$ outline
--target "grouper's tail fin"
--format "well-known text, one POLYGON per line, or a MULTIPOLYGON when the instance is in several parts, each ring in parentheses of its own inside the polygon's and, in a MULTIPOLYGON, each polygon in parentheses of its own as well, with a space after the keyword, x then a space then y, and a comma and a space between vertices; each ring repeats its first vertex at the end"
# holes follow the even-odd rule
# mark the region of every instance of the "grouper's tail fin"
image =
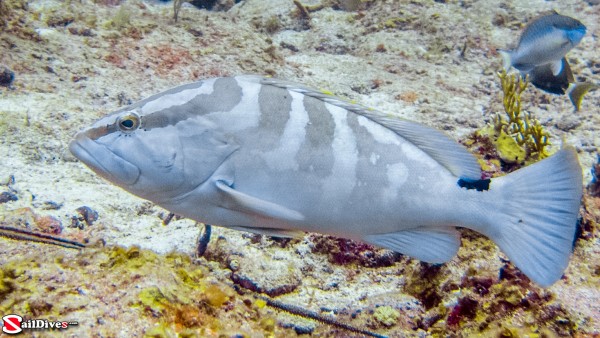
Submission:
POLYGON ((551 157, 499 178, 493 180, 490 189, 500 194, 501 206, 492 212, 491 226, 484 232, 493 240, 517 267, 536 283, 544 287, 549 286, 560 279, 569 262, 575 235, 577 219, 582 195, 582 173, 575 149, 571 147, 565 147, 551 157))

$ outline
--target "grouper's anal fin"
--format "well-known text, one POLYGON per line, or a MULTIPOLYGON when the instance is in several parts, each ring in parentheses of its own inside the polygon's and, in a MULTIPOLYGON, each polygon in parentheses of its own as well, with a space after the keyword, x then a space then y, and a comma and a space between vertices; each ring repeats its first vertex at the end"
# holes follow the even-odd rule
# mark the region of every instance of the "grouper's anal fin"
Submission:
POLYGON ((215 183, 217 188, 222 195, 222 207, 244 213, 261 218, 269 218, 292 223, 304 220, 304 216, 299 212, 269 201, 264 200, 236 190, 224 181, 218 179, 215 183))
POLYGON ((422 227, 391 233, 368 235, 363 237, 363 241, 373 245, 381 247, 407 255, 429 263, 443 263, 453 258, 456 254, 460 245, 460 235, 456 229, 452 227, 443 228, 433 227, 422 227))

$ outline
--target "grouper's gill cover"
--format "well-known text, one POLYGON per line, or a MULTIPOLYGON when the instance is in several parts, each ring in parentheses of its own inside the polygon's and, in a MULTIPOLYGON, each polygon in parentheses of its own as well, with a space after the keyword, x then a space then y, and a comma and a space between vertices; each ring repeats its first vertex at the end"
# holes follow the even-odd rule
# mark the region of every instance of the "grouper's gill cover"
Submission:
POLYGON ((479 183, 480 170, 475 158, 460 145, 434 129, 343 101, 297 84, 253 75, 207 80, 174 88, 113 113, 78 134, 70 146, 72 153, 106 179, 135 194, 148 199, 175 213, 209 224, 276 236, 297 236, 303 231, 320 232, 362 241, 403 253, 428 262, 443 263, 454 256, 460 244, 456 226, 467 227, 490 237, 526 275, 545 287, 560 278, 569 261, 582 190, 582 176, 575 151, 567 146, 548 159, 492 181, 487 190, 479 183))

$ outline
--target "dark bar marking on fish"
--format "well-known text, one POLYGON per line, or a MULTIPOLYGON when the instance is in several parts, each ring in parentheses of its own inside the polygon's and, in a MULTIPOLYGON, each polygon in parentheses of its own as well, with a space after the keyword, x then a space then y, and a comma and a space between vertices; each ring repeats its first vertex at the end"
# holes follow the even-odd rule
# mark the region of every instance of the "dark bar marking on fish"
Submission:
MULTIPOLYGON (((386 169, 388 165, 392 165, 398 163, 406 163, 407 159, 402 156, 402 152, 398 150, 398 146, 394 144, 384 144, 376 141, 366 127, 360 125, 359 118, 360 115, 354 114, 349 114, 346 121, 356 139, 363 142, 356 142, 356 149, 358 153, 358 162, 356 165, 356 179, 359 181, 366 181, 367 177, 383 187, 389 184, 386 169), (373 170, 379 170, 382 174, 377 177, 377 182, 371 174, 373 170), (376 156, 376 160, 371 162, 371 156, 376 156)), ((354 188, 354 192, 366 191, 370 187, 357 185, 354 188)))
POLYGON ((332 317, 323 315, 294 305, 288 304, 260 295, 255 295, 255 297, 266 302, 267 305, 300 317, 312 319, 339 328, 355 333, 378 338, 387 338, 387 336, 370 331, 362 329, 343 323, 332 317))
MULTIPOLYGON (((173 106, 150 114, 141 116, 141 128, 147 130, 169 126, 173 126, 182 121, 195 117, 217 112, 227 112, 232 110, 241 100, 243 96, 242 89, 234 78, 219 78, 213 83, 214 89, 211 94, 201 94, 196 96, 185 104, 173 106)), ((172 95, 177 95, 178 90, 172 95)))
POLYGON ((489 190, 491 179, 480 180, 472 181, 460 178, 457 183, 461 188, 465 188, 469 190, 475 189, 479 191, 489 190))
POLYGON ((308 115, 309 122, 306 126, 306 135, 295 157, 300 169, 306 172, 312 166, 313 170, 321 177, 327 177, 331 175, 334 163, 333 143, 335 132, 335 123, 330 113, 327 109, 324 102, 313 97, 305 96, 303 100, 304 107, 308 115))
POLYGON ((261 133, 262 142, 259 143, 263 146, 260 150, 272 150, 272 144, 280 144, 280 139, 284 133, 286 125, 290 119, 292 99, 290 92, 285 89, 266 85, 268 86, 261 86, 258 96, 258 100, 260 115, 259 125, 257 129, 259 132, 266 131, 261 133))
POLYGON ((13 239, 18 240, 37 242, 65 247, 65 248, 78 249, 84 248, 87 246, 84 244, 79 242, 44 234, 22 229, 4 226, 0 226, 0 236, 2 236, 13 239))

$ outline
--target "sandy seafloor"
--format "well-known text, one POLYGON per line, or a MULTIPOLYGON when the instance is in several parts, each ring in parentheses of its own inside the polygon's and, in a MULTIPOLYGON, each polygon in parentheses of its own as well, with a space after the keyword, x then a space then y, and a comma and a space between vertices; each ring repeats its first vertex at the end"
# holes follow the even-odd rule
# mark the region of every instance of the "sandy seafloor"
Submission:
MULTIPOLYGON (((600 334, 600 246, 597 227, 600 199, 586 196, 588 227, 575 246, 574 254, 563 279, 548 289, 536 287, 500 259, 504 256, 490 240, 466 231, 458 256, 438 268, 387 252, 314 234, 288 242, 215 227, 205 258, 192 258, 200 228, 193 221, 180 219, 163 226, 165 211, 102 180, 68 153, 67 144, 74 134, 98 118, 122 106, 171 87, 203 78, 247 73, 271 75, 332 92, 341 97, 441 129, 458 140, 488 123, 493 113, 502 111, 497 73, 502 63, 496 50, 514 45, 525 22, 551 8, 582 21, 588 29, 583 41, 567 55, 577 80, 600 82, 599 30, 600 4, 592 0, 542 1, 322 1, 325 8, 310 13, 310 19, 302 18, 291 0, 249 0, 226 11, 203 11, 184 4, 178 23, 173 21, 171 4, 140 1, 6 1, 0 3, 0 63, 16 73, 12 88, 0 87, 0 192, 12 192, 19 200, 0 204, 0 225, 49 231, 60 222, 63 237, 90 242, 90 247, 79 251, 53 246, 0 238, 0 314, 14 313, 32 319, 75 320, 80 324, 63 331, 28 331, 35 336, 112 337, 169 336, 293 336, 306 332, 316 337, 362 335, 282 312, 255 300, 248 288, 272 294, 277 300, 336 318, 340 322, 390 336, 591 336, 600 334), (82 205, 98 211, 99 219, 91 225, 73 220, 82 205)), ((586 186, 600 146, 600 91, 588 93, 579 112, 574 112, 568 98, 529 88, 523 97, 524 109, 533 113, 549 131, 555 148, 566 142, 577 148, 586 186)))

